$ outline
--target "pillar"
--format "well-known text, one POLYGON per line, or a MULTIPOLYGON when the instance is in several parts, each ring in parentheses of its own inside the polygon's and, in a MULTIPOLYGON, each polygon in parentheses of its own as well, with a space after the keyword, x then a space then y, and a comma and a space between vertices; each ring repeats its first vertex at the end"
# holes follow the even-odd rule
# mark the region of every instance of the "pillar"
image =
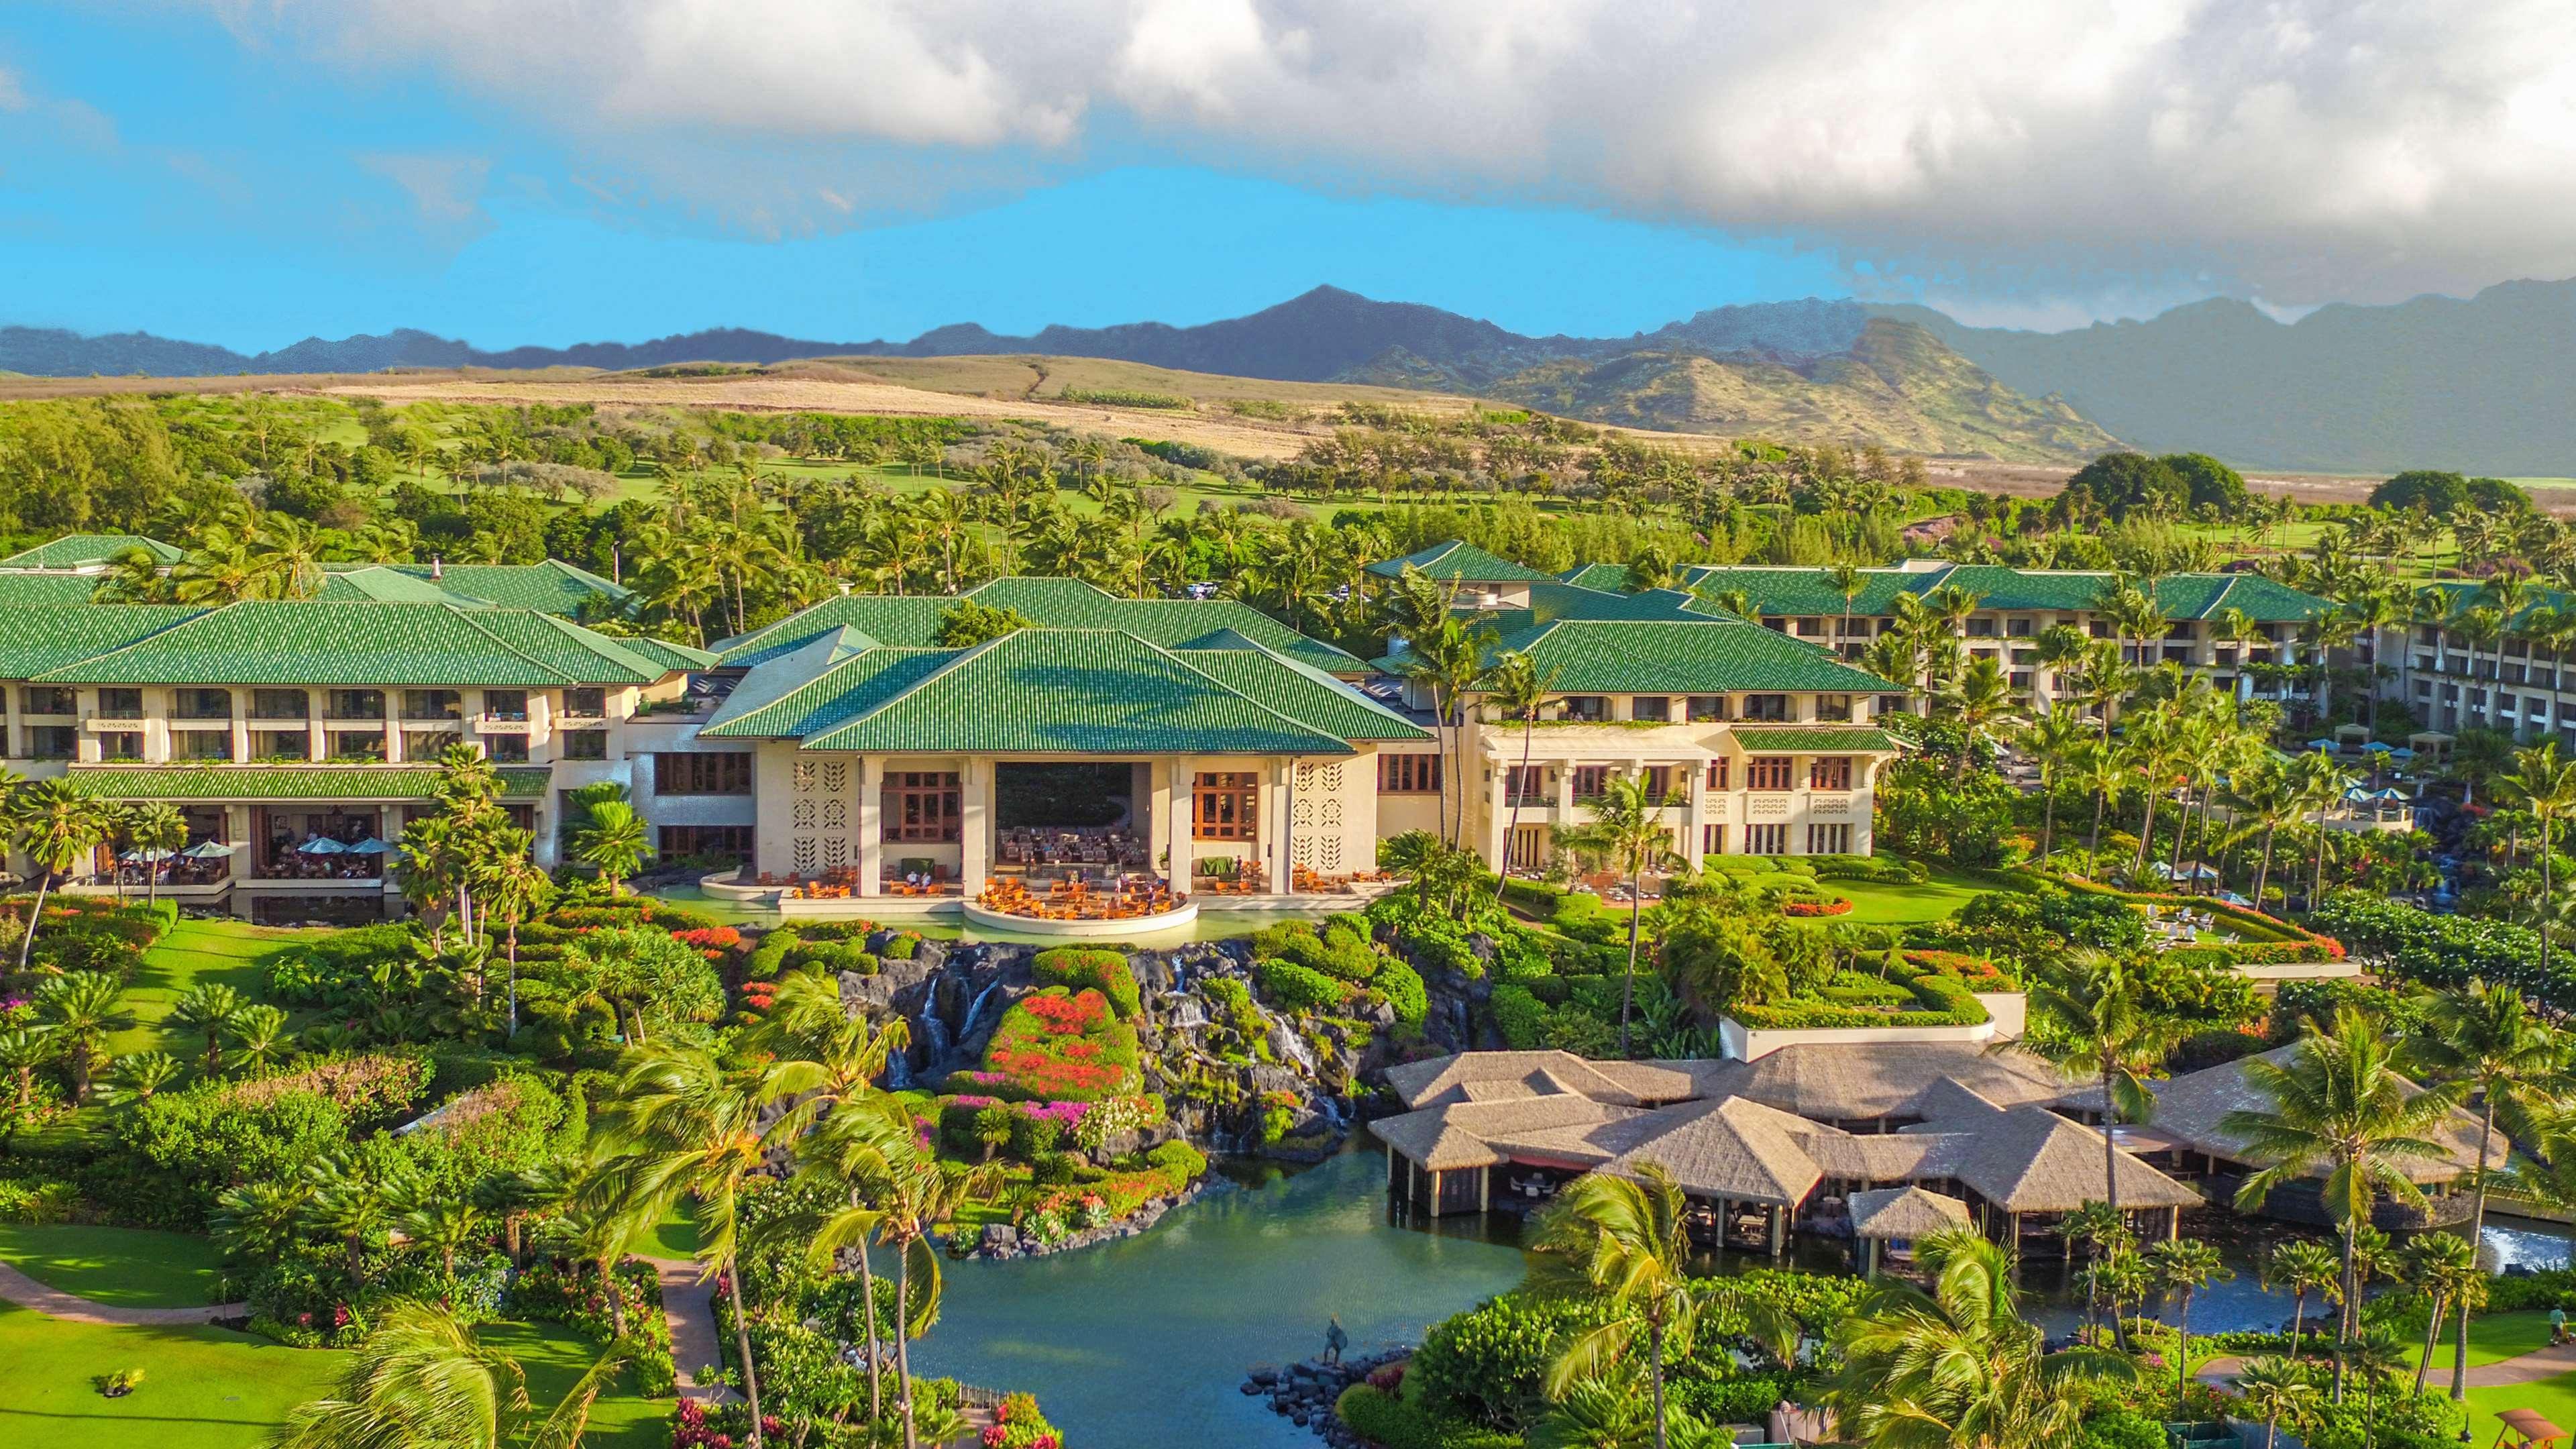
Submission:
POLYGON ((1492 1168, 1488 1167, 1479 1170, 1478 1185, 1478 1212, 1482 1214, 1489 1211, 1491 1178, 1492 1168))
POLYGON ((990 758, 964 757, 960 761, 961 808, 960 829, 960 880, 963 897, 971 900, 982 894, 989 869, 992 845, 994 766, 990 758))
POLYGON ((1507 763, 1497 763, 1493 769, 1493 781, 1488 791, 1488 815, 1485 832, 1488 843, 1487 860, 1499 874, 1508 874, 1512 844, 1508 834, 1511 818, 1509 803, 1509 780, 1512 767, 1507 763))
POLYGON ((1194 767, 1191 756, 1177 755, 1170 760, 1171 780, 1169 866, 1172 889, 1176 896, 1190 890, 1195 842, 1193 819, 1194 767))
POLYGON ((1880 1249, 1879 1239, 1874 1238, 1859 1239, 1862 1249, 1863 1264, 1862 1273, 1863 1278, 1873 1277, 1877 1274, 1880 1249))
POLYGON ((2180 1240, 2179 1219, 2181 1209, 2178 1204, 2170 1208, 2169 1227, 2169 1241, 2176 1241, 2180 1240))
POLYGON ((877 896, 883 892, 883 841, 882 796, 885 771, 884 756, 870 755, 859 759, 855 849, 854 856, 858 874, 857 893, 862 896, 877 896))
POLYGON ((1718 1200, 1718 1207, 1716 1244, 1717 1250, 1722 1254, 1727 1246, 1732 1222, 1732 1200, 1722 1196, 1718 1200))
POLYGON ((1785 1243, 1782 1208, 1778 1205, 1766 1205, 1767 1232, 1769 1251, 1774 1258, 1781 1256, 1785 1243))
POLYGON ((1391 1144, 1387 1148, 1387 1169, 1386 1180, 1389 1193, 1393 1192, 1394 1186, 1395 1166, 1398 1154, 1391 1144))
POLYGON ((1278 863, 1273 889, 1283 895, 1296 895, 1295 862, 1294 805, 1297 783, 1298 759, 1292 756, 1283 758, 1278 765, 1280 778, 1277 793, 1279 805, 1277 821, 1271 833, 1277 843, 1278 863))
POLYGON ((1442 1171, 1433 1169, 1429 1175, 1429 1215, 1435 1218, 1441 1215, 1443 1206, 1442 1199, 1442 1171))

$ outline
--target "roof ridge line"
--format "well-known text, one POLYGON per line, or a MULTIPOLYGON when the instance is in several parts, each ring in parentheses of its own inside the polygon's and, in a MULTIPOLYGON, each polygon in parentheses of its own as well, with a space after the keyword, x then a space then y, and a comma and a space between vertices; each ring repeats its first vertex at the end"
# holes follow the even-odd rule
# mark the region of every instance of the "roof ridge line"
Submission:
POLYGON ((1124 630, 1107 631, 1119 633, 1177 664, 1189 673, 1206 681, 1224 693, 1251 706, 1262 713, 1280 721, 1294 731, 1316 738, 1327 739, 1336 747, 1345 750, 1349 749, 1350 741, 1329 735, 1304 721, 1298 720, 1235 688, 1205 671, 1189 665, 1184 657, 1185 651, 1167 649, 1124 630))
POLYGON ((542 672, 559 676, 565 684, 578 685, 580 680, 530 655, 496 633, 483 627, 471 617, 472 612, 538 613, 543 611, 497 607, 471 612, 463 606, 433 601, 432 605, 458 618, 506 652, 520 658, 534 668, 542 672))

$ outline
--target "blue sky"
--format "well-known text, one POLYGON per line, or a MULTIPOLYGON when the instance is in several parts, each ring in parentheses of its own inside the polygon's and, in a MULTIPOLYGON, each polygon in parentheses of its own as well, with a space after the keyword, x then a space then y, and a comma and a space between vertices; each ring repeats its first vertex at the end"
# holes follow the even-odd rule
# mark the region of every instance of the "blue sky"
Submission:
POLYGON ((2064 9, 1854 0, 1812 10, 1724 0, 1684 9, 1413 0, 641 0, 0 0, 0 322, 151 332, 251 349, 410 325, 492 346, 626 340, 726 324, 853 342, 968 320, 999 330, 1237 316, 1321 283, 1453 309, 1529 333, 1624 334, 1727 302, 1842 295, 1931 301, 1973 321, 2064 327, 2226 293, 2284 310, 2567 272, 2576 247, 2576 112, 2557 68, 2576 48, 2576 10, 2517 0, 2464 20, 2433 0, 2393 0, 2364 14, 2309 0, 2299 46, 2238 10, 2178 0, 2064 9))

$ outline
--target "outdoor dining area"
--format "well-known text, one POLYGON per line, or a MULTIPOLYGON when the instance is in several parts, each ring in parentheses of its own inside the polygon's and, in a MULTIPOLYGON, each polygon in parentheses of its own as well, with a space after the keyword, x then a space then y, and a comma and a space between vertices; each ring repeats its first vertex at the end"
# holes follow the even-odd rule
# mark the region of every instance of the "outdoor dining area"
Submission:
POLYGON ((1035 920, 1094 921, 1137 919, 1162 915, 1174 910, 1185 898, 1175 897, 1164 880, 1151 875, 1127 874, 1098 889, 1087 878, 1079 875, 1055 879, 1034 890, 1025 878, 1002 876, 990 881, 976 903, 988 911, 1035 920))
POLYGON ((995 858, 998 866, 1031 868, 1041 871, 1060 868, 1110 868, 1119 872, 1147 870, 1152 864, 1147 840, 1136 831, 1120 827, 1039 826, 1005 828, 998 835, 995 858))
POLYGON ((114 881, 115 885, 166 888, 202 887, 220 884, 229 879, 234 846, 217 841, 204 839, 177 851, 154 849, 129 849, 116 857, 114 881))
POLYGON ((394 849, 390 844, 370 834, 353 842, 328 835, 315 835, 292 844, 274 840, 263 873, 265 879, 322 880, 376 880, 383 875, 385 857, 394 849))

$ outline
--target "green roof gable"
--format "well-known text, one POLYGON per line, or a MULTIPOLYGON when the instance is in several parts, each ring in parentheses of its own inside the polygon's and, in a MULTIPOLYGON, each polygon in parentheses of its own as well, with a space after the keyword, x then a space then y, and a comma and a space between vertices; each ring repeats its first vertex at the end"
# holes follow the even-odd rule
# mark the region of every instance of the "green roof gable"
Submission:
POLYGON ((961 651, 930 648, 868 647, 854 654, 841 653, 837 635, 755 667, 699 732, 700 737, 805 739, 828 732, 857 717, 878 709, 923 683, 958 657, 961 651))
POLYGON ((373 566, 362 569, 326 572, 317 600, 325 602, 428 602, 479 606, 487 602, 449 591, 432 582, 389 566, 373 566))
POLYGON ((0 568, 70 569, 107 563, 131 548, 142 547, 163 564, 175 563, 185 556, 181 549, 141 535, 84 533, 67 535, 1 559, 0 568))
MULTIPOLYGON (((251 765, 180 766, 76 765, 69 770, 69 781, 90 795, 108 799, 161 800, 241 800, 422 801, 431 799, 443 771, 433 766, 379 765, 357 766, 251 765)), ((549 786, 551 769, 502 767, 496 771, 503 799, 541 799, 549 786)))
POLYGON ((1428 732, 1339 679, 1256 648, 1192 648, 1179 652, 1183 662, 1239 693, 1293 719, 1345 740, 1416 741, 1432 738, 1428 732))
POLYGON ((1303 635, 1237 600, 1124 599, 1077 580, 1044 578, 997 579, 959 596, 846 595, 824 601, 758 630, 715 645, 722 666, 745 667, 794 649, 836 628, 850 627, 885 645, 901 647, 936 647, 939 621, 961 596, 993 608, 1013 608, 1043 628, 1116 630, 1167 648, 1182 648, 1229 630, 1287 658, 1335 673, 1360 673, 1366 668, 1360 660, 1333 646, 1303 635))
POLYGON ((1458 540, 1437 544, 1401 558, 1372 563, 1365 569, 1371 575, 1390 579, 1400 577, 1408 566, 1435 580, 1446 583, 1553 582, 1552 575, 1504 560, 1496 555, 1458 540))
POLYGON ((27 571, 0 569, 0 605, 73 605, 86 603, 93 599, 101 585, 111 579, 111 575, 27 571))
POLYGON ((1747 751, 1779 751, 1801 753, 1896 753, 1902 748, 1895 738, 1881 729, 1852 726, 1812 725, 1784 725, 1774 726, 1739 724, 1731 727, 1731 735, 1747 751))
POLYGON ((1744 621, 1708 619, 1695 622, 1561 621, 1500 642, 1500 647, 1524 650, 1532 656, 1542 677, 1553 675, 1553 692, 1674 694, 1781 691, 1841 693, 1899 692, 1900 687, 1848 664, 1827 650, 1744 621))
POLYGON ((530 609, 567 618, 579 618, 585 606, 621 605, 632 597, 634 591, 573 565, 550 559, 534 564, 496 564, 394 565, 393 569, 457 594, 505 608, 530 609))
POLYGON ((1629 579, 1629 569, 1622 564, 1594 563, 1576 566, 1557 575, 1559 581, 1575 586, 1610 592, 1626 592, 1629 579))
POLYGON ((472 685, 546 687, 570 684, 652 683, 671 672, 664 666, 618 647, 617 641, 548 616, 519 611, 403 603, 330 603, 308 601, 239 603, 206 612, 117 648, 45 671, 42 682, 103 684, 390 685, 472 685))
MULTIPOLYGON (((1862 571, 1862 590, 1847 606, 1853 615, 1877 617, 1893 614, 1898 595, 1926 593, 1949 584, 1980 595, 1982 609, 2072 612, 2088 610, 2115 576, 2101 571, 2019 569, 1996 565, 1945 564, 1929 569, 1874 569, 1862 571)), ((2201 573, 2165 576, 2154 583, 2157 602, 2170 620, 2200 620, 2238 607, 2259 622, 2303 622, 2333 607, 2329 602, 2256 574, 2201 573)), ((1705 596, 1739 589, 1749 596, 1758 614, 1766 616, 1838 616, 1846 610, 1845 598, 1824 570, 1798 567, 1701 567, 1686 571, 1694 590, 1705 596)))
POLYGON ((0 679, 25 680, 117 650, 201 615, 204 611, 193 606, 0 603, 0 679))

